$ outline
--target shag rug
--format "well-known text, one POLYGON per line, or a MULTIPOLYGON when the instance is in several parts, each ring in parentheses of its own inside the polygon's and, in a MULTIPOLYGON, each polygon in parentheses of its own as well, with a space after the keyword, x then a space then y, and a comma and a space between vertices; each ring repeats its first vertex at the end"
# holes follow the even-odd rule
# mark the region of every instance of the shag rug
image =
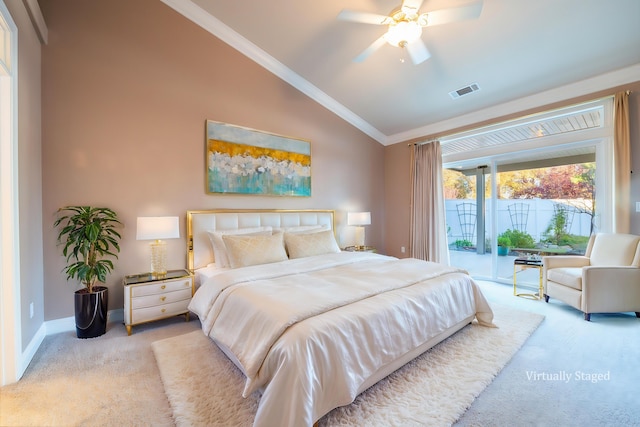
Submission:
MULTIPOLYGON (((503 306, 492 304, 496 328, 480 327, 475 321, 359 395, 352 404, 332 410, 319 421, 319 426, 449 426, 457 420, 514 355, 543 320, 544 316, 503 306)), ((241 397, 244 381, 243 375, 201 330, 186 334, 154 342, 152 346, 167 396, 172 407, 174 420, 178 426, 251 426, 258 406, 258 392, 245 399, 241 397)))

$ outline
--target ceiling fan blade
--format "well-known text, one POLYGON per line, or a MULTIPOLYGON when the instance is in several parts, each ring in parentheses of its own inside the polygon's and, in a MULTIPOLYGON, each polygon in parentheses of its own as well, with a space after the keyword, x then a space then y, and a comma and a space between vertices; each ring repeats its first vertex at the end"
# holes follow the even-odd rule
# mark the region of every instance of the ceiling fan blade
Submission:
POLYGON ((407 50, 414 64, 417 65, 423 62, 428 59, 431 55, 423 41, 419 39, 415 41, 406 45, 407 50))
POLYGON ((340 20, 362 23, 379 25, 383 25, 391 23, 391 18, 388 16, 365 12, 361 12, 348 10, 345 9, 340 12, 337 17, 340 20))
POLYGON ((372 43, 372 44, 356 57, 353 60, 353 62, 362 62, 369 56, 376 51, 386 43, 384 36, 382 36, 372 43))
POLYGON ((483 1, 480 1, 469 5, 460 7, 432 11, 421 15, 421 20, 425 15, 426 17, 427 26, 431 26, 445 24, 470 19, 475 19, 479 17, 481 13, 483 5, 483 1))
POLYGON ((401 9, 406 15, 418 14, 420 8, 423 2, 423 0, 404 0, 401 9))

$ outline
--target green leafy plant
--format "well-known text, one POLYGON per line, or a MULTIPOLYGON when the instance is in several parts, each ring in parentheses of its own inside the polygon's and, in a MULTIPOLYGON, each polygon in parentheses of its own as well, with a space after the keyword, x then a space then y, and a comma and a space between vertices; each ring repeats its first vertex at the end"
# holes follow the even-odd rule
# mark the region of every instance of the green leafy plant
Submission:
POLYGON ((67 276, 67 280, 76 279, 83 285, 87 292, 92 293, 96 282, 105 282, 107 276, 113 269, 113 263, 108 257, 117 258, 117 254, 120 250, 119 243, 121 236, 115 228, 121 224, 113 210, 106 208, 83 206, 68 206, 58 210, 59 216, 54 224, 54 228, 61 227, 57 239, 58 243, 63 245, 62 255, 66 257, 67 265, 63 270, 67 276))
POLYGON ((499 235, 500 236, 508 238, 510 242, 510 247, 519 248, 533 248, 536 246, 534 238, 529 234, 523 231, 507 229, 507 230, 499 235))
POLYGON ((459 239, 454 242, 455 247, 459 249, 468 247, 472 247, 474 245, 469 240, 463 239, 459 239))
POLYGON ((565 242, 567 234, 568 216, 566 208, 558 206, 553 215, 547 228, 544 233, 547 237, 546 242, 560 246, 565 242))
POLYGON ((509 237, 502 234, 498 236, 497 241, 498 246, 507 247, 511 247, 512 243, 509 237))

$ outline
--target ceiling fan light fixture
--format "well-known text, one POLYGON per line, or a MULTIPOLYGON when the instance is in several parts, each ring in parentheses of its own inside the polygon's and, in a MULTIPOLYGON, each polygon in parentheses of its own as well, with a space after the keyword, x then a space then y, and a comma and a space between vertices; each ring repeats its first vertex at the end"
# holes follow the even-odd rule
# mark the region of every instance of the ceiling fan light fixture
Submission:
POLYGON ((415 41, 421 37, 422 31, 422 27, 415 21, 410 21, 402 20, 404 21, 394 22, 390 24, 387 33, 383 36, 386 42, 393 46, 399 47, 403 47, 415 41))

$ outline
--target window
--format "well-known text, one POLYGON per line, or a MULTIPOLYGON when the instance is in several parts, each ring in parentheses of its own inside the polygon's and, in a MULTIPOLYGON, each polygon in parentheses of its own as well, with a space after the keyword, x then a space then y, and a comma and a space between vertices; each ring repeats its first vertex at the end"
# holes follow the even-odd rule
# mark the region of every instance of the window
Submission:
POLYGON ((584 243, 592 231, 610 231, 612 217, 611 184, 613 134, 612 123, 612 97, 595 101, 441 138, 445 176, 445 193, 450 254, 451 263, 467 269, 473 276, 513 282, 513 259, 519 255, 546 252, 564 252, 579 253, 584 250, 584 243))

